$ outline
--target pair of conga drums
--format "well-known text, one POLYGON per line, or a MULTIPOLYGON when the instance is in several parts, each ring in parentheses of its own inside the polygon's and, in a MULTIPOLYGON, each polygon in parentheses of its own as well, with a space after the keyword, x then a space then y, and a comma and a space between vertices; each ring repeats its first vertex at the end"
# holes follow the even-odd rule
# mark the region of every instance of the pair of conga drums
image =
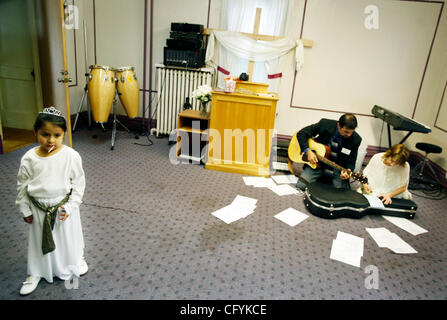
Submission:
POLYGON ((109 66, 101 65, 90 65, 90 70, 88 86, 88 95, 91 106, 92 117, 95 122, 102 123, 107 122, 116 92, 117 91, 120 100, 129 118, 134 118, 138 115, 139 107, 139 91, 138 82, 134 71, 134 67, 123 67, 115 69, 109 66))

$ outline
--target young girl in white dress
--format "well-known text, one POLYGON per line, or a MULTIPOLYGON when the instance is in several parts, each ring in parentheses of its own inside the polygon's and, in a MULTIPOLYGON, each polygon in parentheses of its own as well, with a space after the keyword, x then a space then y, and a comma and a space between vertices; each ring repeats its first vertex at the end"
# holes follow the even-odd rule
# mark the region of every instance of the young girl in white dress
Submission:
POLYGON ((34 125, 34 130, 39 146, 27 151, 21 160, 18 176, 16 207, 24 217, 25 222, 29 224, 29 231, 27 261, 27 271, 28 275, 20 291, 20 295, 27 295, 35 290, 42 277, 48 282, 52 283, 55 276, 63 280, 69 280, 74 276, 78 277, 88 272, 88 267, 83 257, 84 251, 84 243, 79 209, 85 188, 85 179, 81 158, 78 152, 62 143, 67 128, 65 119, 58 110, 52 107, 43 109, 38 115, 34 125))
POLYGON ((409 199, 413 198, 411 194, 408 190, 409 179, 410 175, 410 166, 407 161, 409 157, 409 151, 403 144, 396 144, 385 152, 376 154, 371 158, 363 173, 368 179, 368 183, 364 184, 359 192, 361 192, 374 195, 380 198, 384 204, 391 204, 393 197, 398 198, 409 199))

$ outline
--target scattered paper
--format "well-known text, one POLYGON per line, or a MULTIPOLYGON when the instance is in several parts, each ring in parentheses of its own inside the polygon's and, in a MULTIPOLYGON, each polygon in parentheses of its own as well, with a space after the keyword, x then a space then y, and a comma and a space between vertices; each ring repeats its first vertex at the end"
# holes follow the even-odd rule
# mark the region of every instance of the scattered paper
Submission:
POLYGON ((333 242, 330 257, 331 259, 339 261, 356 267, 360 267, 361 259, 362 256, 355 252, 355 249, 347 243, 341 241, 333 240, 333 242))
POLYGON ((292 227, 293 227, 300 223, 309 217, 309 216, 299 211, 292 208, 289 208, 279 213, 274 216, 277 220, 278 219, 292 227))
POLYGON ((289 170, 288 163, 280 162, 273 161, 272 164, 272 168, 276 170, 285 171, 289 172, 289 170))
POLYGON ((384 216, 382 217, 402 229, 410 233, 415 236, 422 233, 428 232, 428 231, 409 220, 405 218, 388 216, 384 216))
POLYGON ((274 192, 278 195, 280 196, 293 194, 297 194, 299 193, 297 189, 287 184, 282 184, 284 185, 276 185, 272 187, 269 187, 270 190, 274 192))
POLYGON ((363 256, 364 246, 364 239, 353 235, 338 231, 337 238, 333 241, 330 256, 331 259, 339 261, 356 267, 360 267, 361 257, 363 256))
POLYGON ((390 248, 389 249, 396 253, 403 254, 407 254, 416 253, 418 252, 398 236, 385 228, 366 228, 366 230, 380 247, 390 248))
POLYGON ((372 195, 363 194, 364 197, 368 200, 369 204, 372 208, 383 208, 385 207, 383 203, 380 198, 377 197, 372 195))
POLYGON ((276 186, 275 182, 270 178, 260 177, 243 177, 243 179, 246 185, 249 185, 255 187, 272 187, 276 186))
POLYGON ((290 175, 286 175, 282 176, 275 176, 271 178, 259 177, 243 177, 244 183, 248 186, 258 187, 263 187, 268 188, 279 196, 295 194, 300 194, 300 191, 293 187, 288 184, 291 183, 296 183, 297 177, 290 175), (276 185, 275 181, 279 181, 281 184, 276 185))
POLYGON ((229 224, 242 218, 244 218, 254 212, 256 205, 257 199, 247 197, 238 195, 231 204, 216 211, 212 212, 212 215, 228 224, 229 224))
POLYGON ((365 228, 366 230, 371 236, 375 241, 379 247, 383 248, 387 248, 390 244, 389 237, 389 231, 385 228, 381 227, 383 228, 365 228))
POLYGON ((250 177, 243 177, 243 179, 246 185, 251 186, 253 186, 259 183, 259 181, 262 181, 266 179, 263 177, 254 177, 248 176, 250 177))
POLYGON ((390 238, 391 246, 389 246, 390 249, 396 253, 401 254, 407 254, 416 253, 418 252, 407 243, 394 233, 391 233, 390 238))
POLYGON ((299 178, 294 175, 279 175, 275 176, 270 177, 278 184, 296 184, 298 179, 299 178))

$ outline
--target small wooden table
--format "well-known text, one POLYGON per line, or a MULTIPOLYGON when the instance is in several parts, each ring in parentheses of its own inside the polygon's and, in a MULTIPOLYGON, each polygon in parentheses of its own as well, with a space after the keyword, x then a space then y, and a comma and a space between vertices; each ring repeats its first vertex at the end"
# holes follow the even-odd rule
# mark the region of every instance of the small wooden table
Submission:
POLYGON ((178 114, 177 125, 177 145, 176 154, 178 158, 190 160, 194 163, 200 163, 201 161, 205 162, 207 153, 206 147, 208 142, 208 130, 210 117, 208 112, 205 116, 201 115, 199 110, 192 110, 188 109, 178 114))

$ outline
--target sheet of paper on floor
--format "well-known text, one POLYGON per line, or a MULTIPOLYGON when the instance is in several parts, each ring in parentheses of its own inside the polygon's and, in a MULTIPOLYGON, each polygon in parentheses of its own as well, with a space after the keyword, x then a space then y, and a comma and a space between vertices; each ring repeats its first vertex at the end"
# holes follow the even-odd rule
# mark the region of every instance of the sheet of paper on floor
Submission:
POLYGON ((381 247, 388 248, 394 252, 400 254, 406 254, 417 253, 417 251, 408 244, 397 235, 391 232, 385 228, 365 228, 366 230, 371 236, 380 248, 381 247))
POLYGON ((294 175, 290 174, 291 175, 280 175, 272 176, 271 178, 278 184, 296 184, 298 179, 299 178, 294 175))
POLYGON ((250 176, 246 177, 243 177, 243 180, 245 184, 249 186, 253 186, 259 182, 260 181, 262 181, 266 179, 265 177, 255 177, 250 176))
POLYGON ((272 187, 276 186, 275 182, 270 178, 260 177, 243 177, 243 179, 246 185, 252 186, 255 187, 272 187))
POLYGON ((249 213, 252 213, 256 207, 256 204, 258 200, 253 198, 248 197, 239 195, 237 195, 233 201, 231 205, 232 206, 233 206, 247 212, 251 211, 253 211, 249 213))
POLYGON ((382 228, 365 228, 366 230, 371 236, 379 247, 383 248, 387 248, 389 244, 389 232, 386 228, 380 227, 382 228))
POLYGON ((383 216, 383 218, 384 218, 395 225, 404 230, 415 236, 424 233, 429 232, 415 223, 405 218, 389 216, 383 216))
POLYGON ((287 184, 283 184, 281 185, 277 185, 273 187, 269 187, 270 190, 274 192, 278 195, 281 196, 286 195, 297 194, 299 193, 297 189, 287 184))
POLYGON ((289 170, 288 163, 279 162, 275 161, 272 161, 272 168, 276 170, 286 171, 289 172, 289 170))
POLYGON ((360 267, 361 259, 363 255, 364 245, 364 239, 353 235, 338 231, 337 238, 333 240, 330 256, 331 259, 339 261, 356 267, 360 267))
POLYGON ((300 223, 309 217, 309 216, 297 210, 292 208, 288 208, 288 209, 282 211, 274 216, 276 218, 292 227, 293 227, 300 223))
POLYGON ((247 197, 238 195, 231 204, 213 212, 212 211, 212 215, 228 224, 238 220, 246 217, 255 211, 257 199, 247 197))

